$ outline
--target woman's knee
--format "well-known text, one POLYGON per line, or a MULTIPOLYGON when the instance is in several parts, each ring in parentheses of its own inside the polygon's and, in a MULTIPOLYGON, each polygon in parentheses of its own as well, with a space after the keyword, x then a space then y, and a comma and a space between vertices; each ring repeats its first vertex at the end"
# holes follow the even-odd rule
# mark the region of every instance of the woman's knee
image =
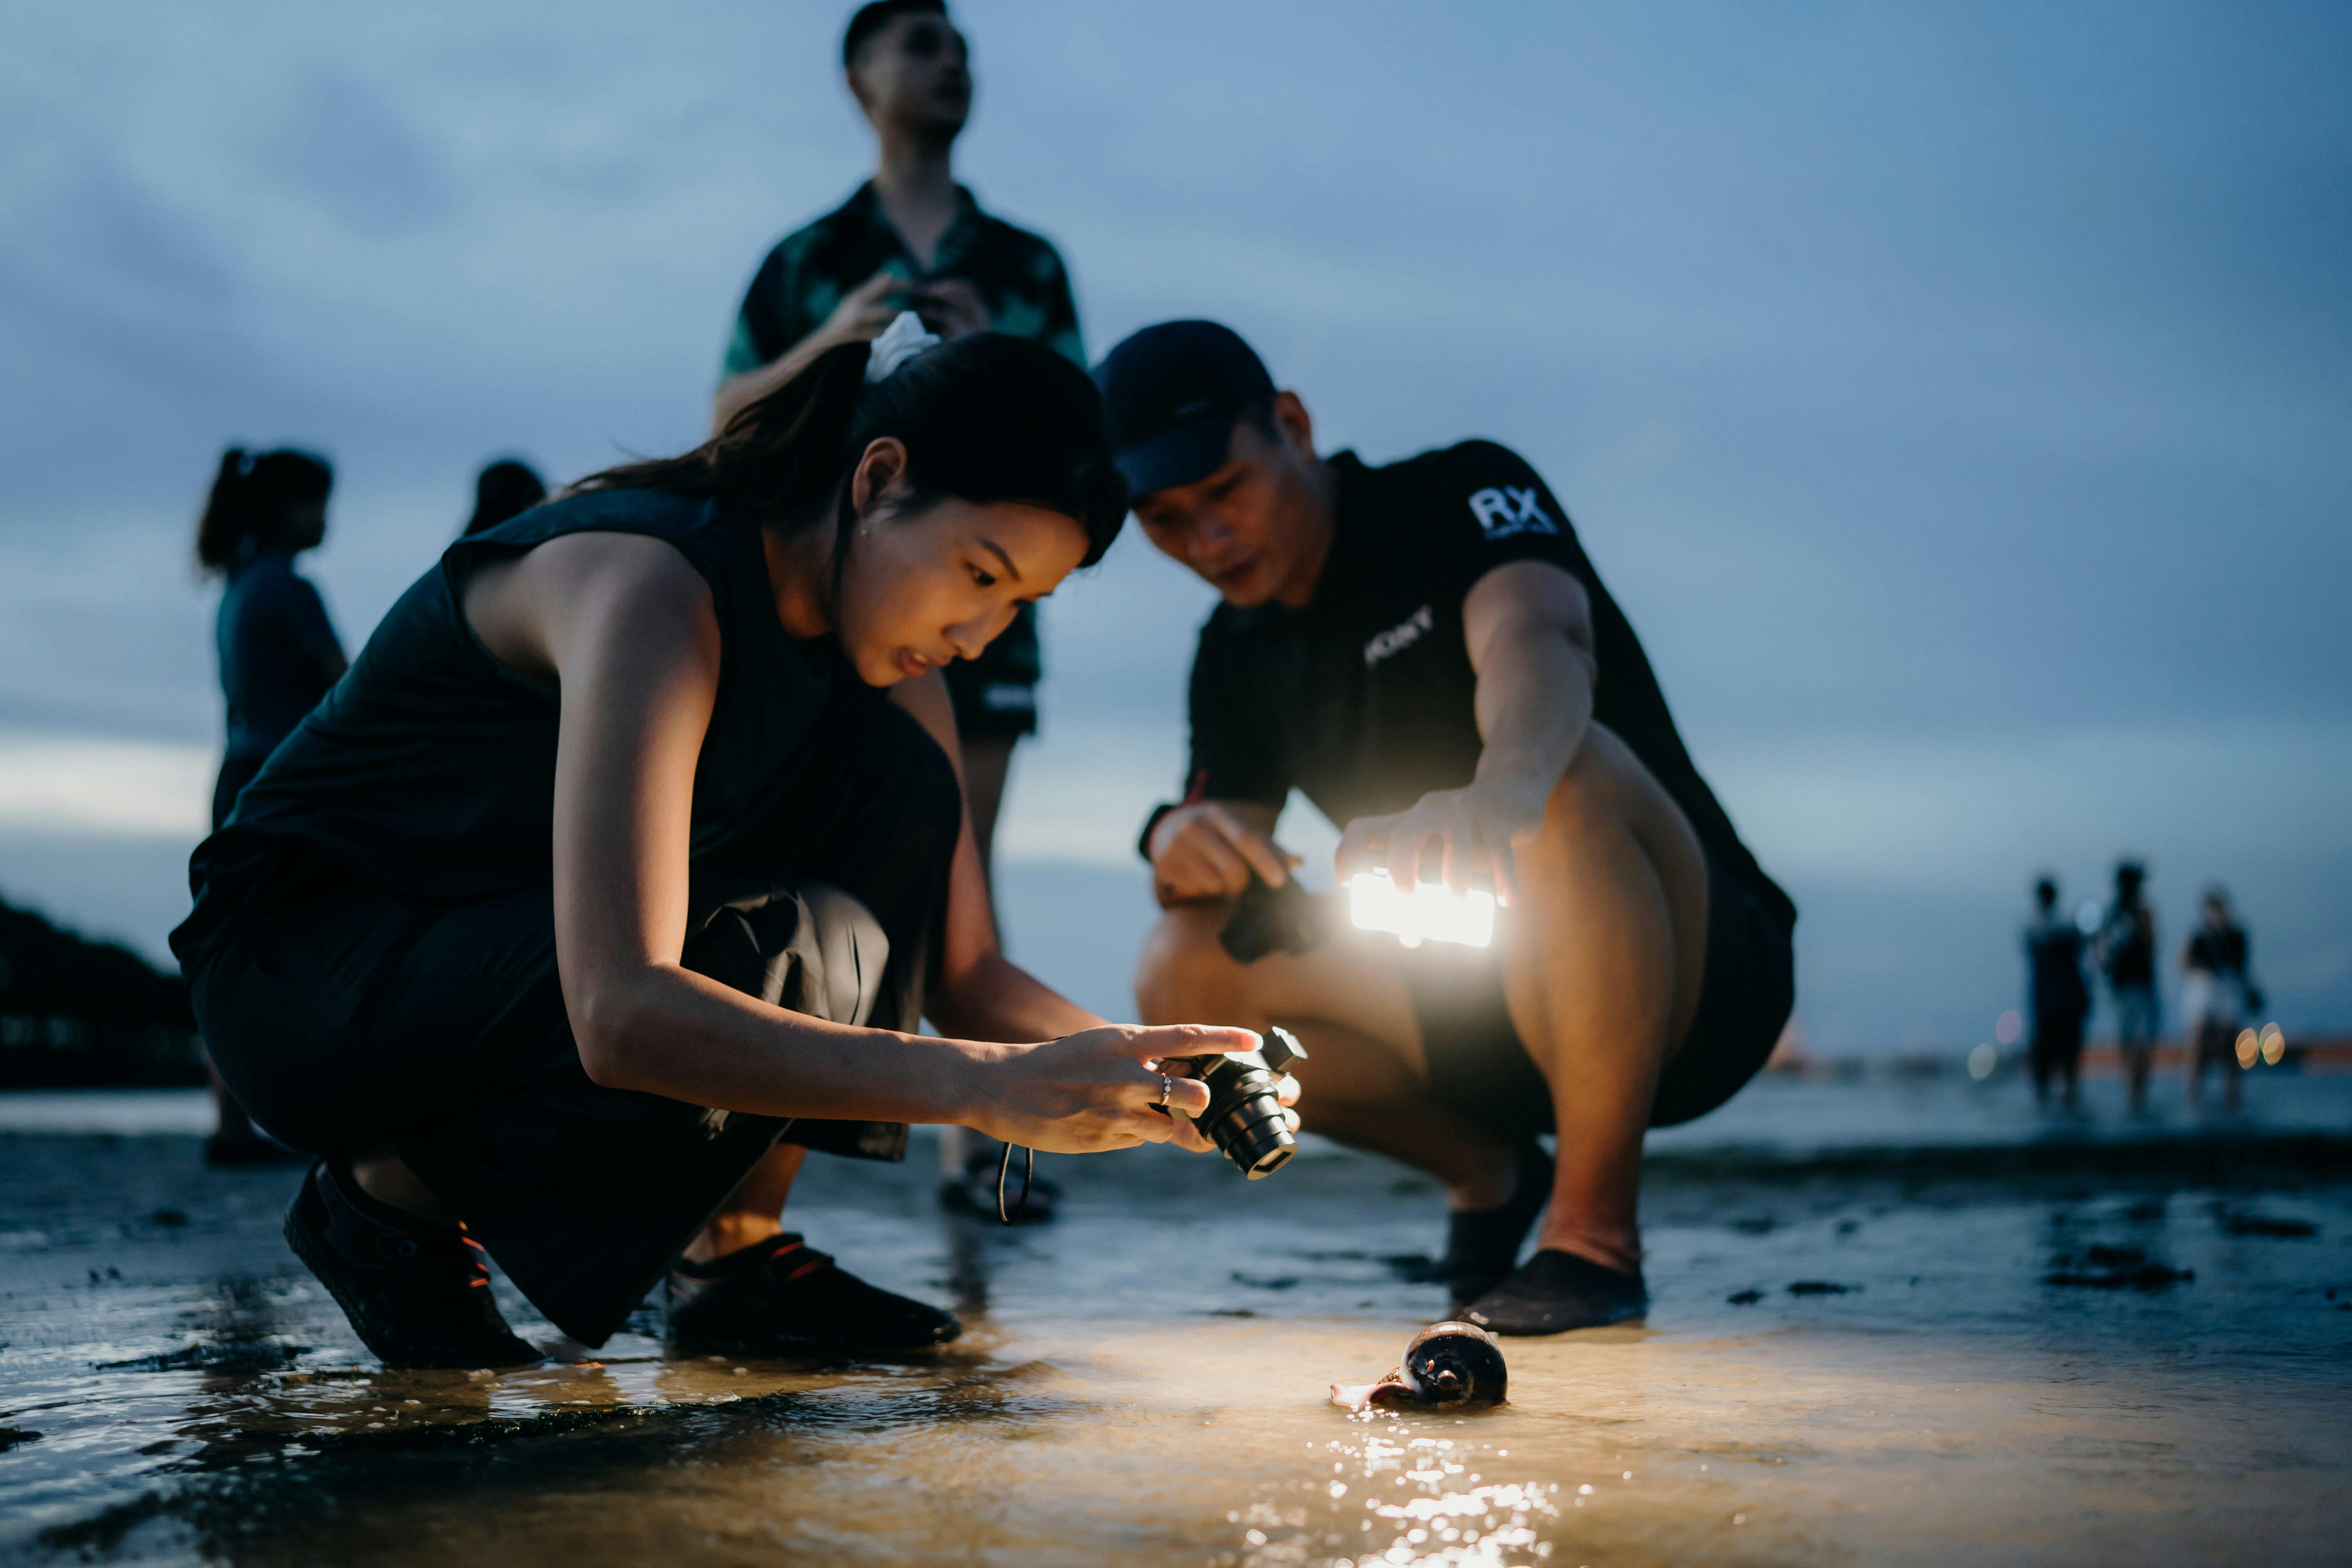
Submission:
POLYGON ((825 883, 803 882, 797 889, 812 926, 814 962, 803 962, 799 1009, 831 1022, 863 1026, 870 1020, 880 994, 881 979, 889 958, 890 942, 878 920, 864 902, 845 891, 825 883))
POLYGON ((830 883, 805 879, 751 889, 720 905, 684 948, 683 967, 778 1006, 842 1024, 864 1026, 874 1011, 890 952, 889 939, 878 919, 863 900, 830 883))
POLYGON ((1186 1021, 1213 1016, 1223 1022, 1242 1022, 1234 1014, 1244 990, 1243 972, 1220 943, 1219 933, 1229 912, 1223 904, 1182 905, 1166 910, 1146 938, 1134 982, 1139 1013, 1143 1022, 1155 1024, 1186 1021))

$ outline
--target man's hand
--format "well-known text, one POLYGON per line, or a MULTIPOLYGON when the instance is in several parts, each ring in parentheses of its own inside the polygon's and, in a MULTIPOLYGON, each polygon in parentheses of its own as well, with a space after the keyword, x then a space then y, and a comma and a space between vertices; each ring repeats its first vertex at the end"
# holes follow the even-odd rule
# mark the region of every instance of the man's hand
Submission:
POLYGON ((919 311, 928 327, 947 341, 992 330, 993 319, 976 286, 964 279, 951 278, 937 279, 910 291, 909 304, 919 311))
POLYGON ((1385 868, 1398 888, 1410 890, 1433 861, 1445 883, 1459 894, 1479 880, 1490 881, 1498 902, 1512 905, 1519 895, 1516 850, 1539 834, 1551 789, 1566 773, 1591 723, 1596 675, 1590 600, 1584 585, 1564 568, 1548 562, 1523 559, 1496 566, 1473 584, 1463 604, 1465 648, 1476 675, 1475 714, 1484 745, 1475 777, 1466 787, 1432 792, 1403 814, 1358 819, 1348 826, 1335 860, 1340 878, 1385 868))
POLYGON ((1431 792, 1405 813, 1356 819, 1348 826, 1336 857, 1337 873, 1343 881, 1355 874, 1385 868, 1397 888, 1409 889, 1422 879, 1423 868, 1435 862, 1445 883, 1459 894, 1481 880, 1490 882, 1499 903, 1510 906, 1518 897, 1515 847, 1532 841, 1542 826, 1548 788, 1522 777, 1477 782, 1465 788, 1431 792))
POLYGON ((911 292, 905 278, 882 270, 843 297, 828 317, 811 336, 827 349, 876 339, 908 304, 903 297, 911 292))
POLYGON ((1212 801, 1180 806, 1162 816, 1152 831, 1150 847, 1156 888, 1163 902, 1235 897, 1246 890, 1252 871, 1272 886, 1287 880, 1289 868, 1300 862, 1276 845, 1269 833, 1224 803, 1212 801))
POLYGON ((905 279, 884 270, 844 296, 824 323, 766 364, 726 379, 714 395, 712 423, 713 434, 722 434, 745 409, 792 382, 824 353, 835 348, 877 338, 901 310, 909 287, 905 279))

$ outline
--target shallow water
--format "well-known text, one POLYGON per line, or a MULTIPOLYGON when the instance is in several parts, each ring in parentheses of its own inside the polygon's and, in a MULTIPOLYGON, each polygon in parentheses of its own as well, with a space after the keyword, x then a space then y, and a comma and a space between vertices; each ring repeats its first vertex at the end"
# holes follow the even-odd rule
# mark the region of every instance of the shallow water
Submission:
MULTIPOLYGON (((664 1359, 656 1339, 627 1333, 580 1363, 494 1375, 379 1372, 275 1235, 291 1172, 206 1173, 187 1137, 0 1136, 0 1426, 38 1435, 0 1452, 0 1554, 14 1558, 286 1563, 773 1561, 1024 1563, 1621 1563, 2341 1561, 2352 1431, 2352 1181, 2339 1143, 2160 1166, 2012 1173, 1999 1148, 1937 1164, 1659 1160, 1647 1205, 1654 1306, 1647 1325, 1509 1342, 1512 1404, 1479 1416, 1352 1417, 1325 1403, 1328 1383, 1375 1378, 1444 1303, 1435 1289, 1400 1283, 1381 1258, 1438 1240, 1435 1193, 1391 1166, 1323 1148, 1259 1184, 1166 1151, 1048 1165, 1071 1191, 1062 1221, 1009 1232, 932 1209, 927 1147, 903 1169, 813 1161, 793 1222, 876 1281, 959 1305, 973 1331, 940 1356, 889 1365, 664 1359), (2112 1278, 2154 1263, 2195 1276, 2149 1289, 2048 1285, 2050 1274, 2112 1278)), ((518 1328, 548 1336, 509 1296, 518 1328)))

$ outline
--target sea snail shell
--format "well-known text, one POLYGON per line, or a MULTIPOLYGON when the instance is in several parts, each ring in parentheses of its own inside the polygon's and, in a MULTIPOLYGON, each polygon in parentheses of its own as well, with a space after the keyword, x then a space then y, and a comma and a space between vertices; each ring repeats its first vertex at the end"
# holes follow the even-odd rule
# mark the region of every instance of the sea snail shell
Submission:
POLYGON ((1398 1367, 1376 1384, 1331 1387, 1332 1403, 1357 1411, 1370 1405, 1387 1409, 1443 1406, 1460 1407, 1490 1406, 1506 1402, 1507 1369, 1498 1341, 1485 1330, 1466 1322, 1446 1321, 1424 1329, 1410 1342, 1398 1367))
POLYGON ((1399 1369, 1399 1380, 1411 1389, 1419 1402, 1429 1405, 1496 1405, 1506 1401, 1507 1368, 1499 1343, 1490 1332, 1468 1322, 1444 1321, 1424 1329, 1409 1343, 1399 1369))

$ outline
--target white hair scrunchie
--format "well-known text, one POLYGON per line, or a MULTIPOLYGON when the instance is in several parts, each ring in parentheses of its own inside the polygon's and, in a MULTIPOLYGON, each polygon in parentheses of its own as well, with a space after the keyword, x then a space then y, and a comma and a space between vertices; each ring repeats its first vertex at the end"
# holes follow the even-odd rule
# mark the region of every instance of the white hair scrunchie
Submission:
POLYGON ((901 311, 872 344, 864 380, 868 385, 880 382, 893 374, 908 361, 943 341, 936 334, 929 332, 916 311, 901 311))

